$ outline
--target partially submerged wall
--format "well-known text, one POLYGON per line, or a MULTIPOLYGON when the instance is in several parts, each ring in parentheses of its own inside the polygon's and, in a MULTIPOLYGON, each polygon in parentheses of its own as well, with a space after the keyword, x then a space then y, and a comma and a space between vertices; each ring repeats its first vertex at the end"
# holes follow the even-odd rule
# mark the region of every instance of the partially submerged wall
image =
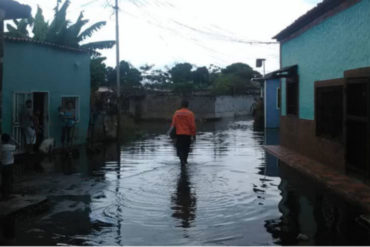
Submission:
MULTIPOLYGON (((254 102, 254 96, 250 95, 245 95, 243 96, 193 96, 188 98, 190 103, 189 107, 195 114, 197 119, 215 119, 227 117, 231 117, 245 115, 251 115, 250 111, 251 107, 254 102)), ((170 120, 173 114, 179 107, 182 99, 180 96, 172 95, 148 95, 144 98, 130 99, 129 113, 138 119, 147 120, 170 120)))
POLYGON ((248 95, 244 95, 246 96, 220 96, 216 97, 215 106, 215 118, 219 118, 230 117, 238 116, 251 115, 251 107, 255 101, 254 96, 248 95))

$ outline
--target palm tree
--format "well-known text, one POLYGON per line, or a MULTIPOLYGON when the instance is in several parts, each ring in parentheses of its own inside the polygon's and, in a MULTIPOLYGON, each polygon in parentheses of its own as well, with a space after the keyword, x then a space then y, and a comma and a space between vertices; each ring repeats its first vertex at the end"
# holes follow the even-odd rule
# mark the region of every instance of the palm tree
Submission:
POLYGON ((94 32, 102 28, 107 23, 104 21, 98 22, 84 29, 83 28, 89 21, 84 18, 82 11, 75 23, 71 23, 67 18, 67 10, 70 4, 70 0, 66 0, 59 9, 59 0, 55 9, 54 19, 50 23, 45 20, 42 10, 39 6, 35 17, 30 20, 21 20, 20 22, 14 21, 15 26, 8 24, 8 35, 19 37, 29 37, 27 29, 28 26, 32 26, 33 37, 32 38, 39 41, 43 41, 72 47, 81 48, 92 50, 105 49, 112 48, 116 42, 111 40, 86 43, 82 44, 86 39, 91 37, 94 32))

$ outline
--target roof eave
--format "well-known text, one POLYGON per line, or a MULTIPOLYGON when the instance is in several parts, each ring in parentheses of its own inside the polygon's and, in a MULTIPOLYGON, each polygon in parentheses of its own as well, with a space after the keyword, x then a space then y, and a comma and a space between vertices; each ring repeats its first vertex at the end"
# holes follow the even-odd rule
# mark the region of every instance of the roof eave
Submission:
POLYGON ((54 43, 52 43, 45 41, 40 41, 34 40, 30 38, 24 38, 12 37, 5 35, 4 38, 4 40, 16 42, 21 42, 39 45, 47 47, 49 47, 64 50, 74 52, 84 53, 92 55, 97 53, 93 50, 80 48, 72 47, 67 46, 54 43))
POLYGON ((296 75, 298 72, 298 65, 292 65, 294 66, 290 66, 282 68, 278 70, 277 70, 265 75, 265 77, 259 79, 266 80, 276 79, 285 78, 296 75))
POLYGON ((325 0, 317 5, 317 6, 310 10, 305 14, 300 17, 290 25, 277 34, 273 38, 280 42, 284 40, 288 39, 306 28, 314 25, 320 22, 328 17, 333 15, 361 1, 362 0, 325 0))

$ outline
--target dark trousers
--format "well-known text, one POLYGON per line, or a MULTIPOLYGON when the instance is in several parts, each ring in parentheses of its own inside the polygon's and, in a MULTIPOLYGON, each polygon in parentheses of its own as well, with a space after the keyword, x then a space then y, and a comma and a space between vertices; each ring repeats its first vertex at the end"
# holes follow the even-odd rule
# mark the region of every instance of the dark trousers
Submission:
POLYGON ((13 165, 2 165, 1 174, 2 172, 2 184, 1 188, 2 192, 2 197, 5 198, 9 197, 12 192, 13 186, 13 165))
POLYGON ((176 140, 177 138, 176 143, 177 155, 182 163, 185 162, 186 164, 188 156, 188 155, 190 151, 191 137, 192 136, 186 135, 177 135, 176 140))
POLYGON ((72 138, 72 127, 64 126, 62 130, 62 134, 61 141, 64 146, 65 142, 65 140, 67 144, 71 144, 73 136, 72 138))

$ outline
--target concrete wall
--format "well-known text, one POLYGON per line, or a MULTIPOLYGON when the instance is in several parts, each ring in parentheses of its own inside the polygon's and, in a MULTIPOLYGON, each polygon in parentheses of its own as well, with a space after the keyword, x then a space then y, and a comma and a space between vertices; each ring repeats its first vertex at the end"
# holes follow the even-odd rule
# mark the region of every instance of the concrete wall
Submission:
POLYGON ((49 131, 50 137, 54 137, 58 144, 60 143, 61 129, 61 122, 58 113, 58 108, 61 104, 61 96, 79 96, 80 106, 80 122, 77 124, 74 143, 85 143, 88 130, 90 107, 90 59, 88 54, 68 51, 31 43, 6 41, 5 44, 3 84, 3 88, 2 95, 3 99, 2 118, 2 127, 4 132, 12 133, 12 126, 13 94, 16 92, 34 92, 41 91, 49 93, 49 131))
POLYGON ((249 115, 251 114, 250 109, 255 100, 254 101, 254 96, 247 95, 245 96, 220 96, 216 97, 215 108, 215 118, 233 117, 236 116, 245 115, 249 115))
MULTIPOLYGON (((299 117, 303 119, 314 120, 314 82, 324 80, 339 78, 343 77, 343 72, 350 69, 370 66, 370 47, 369 43, 370 37, 369 27, 370 19, 370 1, 366 0, 362 1, 343 11, 329 18, 308 30, 299 36, 282 44, 281 51, 282 67, 298 64, 299 82, 299 117)), ((282 115, 286 115, 286 106, 285 97, 282 97, 282 115)), ((282 96, 285 96, 285 83, 283 83, 283 90, 282 96)))
MULTIPOLYGON (((251 106, 254 101, 254 96, 246 96, 193 96, 189 98, 190 105, 189 107, 195 114, 197 119, 214 119, 226 117, 233 117, 239 115, 249 115, 251 106)), ((144 98, 138 99, 131 99, 130 104, 129 113, 140 119, 147 120, 170 120, 174 112, 179 108, 182 98, 175 95, 148 95, 144 98)))
POLYGON ((272 80, 267 80, 265 83, 265 114, 265 128, 279 128, 280 126, 280 110, 277 105, 278 101, 277 96, 277 91, 279 87, 280 89, 280 81, 279 79, 276 79, 272 80))
POLYGON ((170 120, 174 112, 180 104, 182 98, 174 96, 156 95, 147 95, 145 98, 133 99, 130 100, 129 113, 133 115, 138 119, 149 120, 170 120))

